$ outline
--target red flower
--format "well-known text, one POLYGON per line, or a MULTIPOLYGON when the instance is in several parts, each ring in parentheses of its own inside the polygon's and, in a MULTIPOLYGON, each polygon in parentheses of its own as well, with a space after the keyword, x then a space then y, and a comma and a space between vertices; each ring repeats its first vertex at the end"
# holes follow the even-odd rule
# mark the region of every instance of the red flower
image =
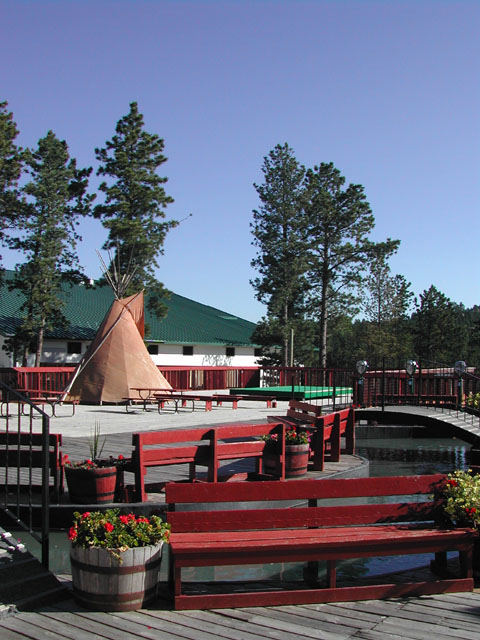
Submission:
POLYGON ((74 541, 77 537, 78 533, 76 527, 72 526, 69 530, 69 532, 68 536, 69 540, 74 541))
POLYGON ((446 482, 452 487, 454 487, 458 486, 458 482, 456 480, 452 479, 451 479, 446 482))
POLYGON ((123 524, 128 524, 128 522, 132 519, 127 515, 121 515, 120 514, 119 519, 123 524))
POLYGON ((139 517, 137 520, 137 522, 142 523, 147 523, 148 525, 149 521, 148 518, 143 517, 139 517))
POLYGON ((107 531, 108 532, 112 532, 114 529, 114 525, 112 523, 108 522, 106 523, 105 523, 104 527, 107 531))
POLYGON ((84 512, 82 515, 82 519, 85 519, 89 517, 90 516, 90 512, 84 512))
POLYGON ((118 457, 118 460, 123 460, 124 458, 124 457, 121 453, 118 457))

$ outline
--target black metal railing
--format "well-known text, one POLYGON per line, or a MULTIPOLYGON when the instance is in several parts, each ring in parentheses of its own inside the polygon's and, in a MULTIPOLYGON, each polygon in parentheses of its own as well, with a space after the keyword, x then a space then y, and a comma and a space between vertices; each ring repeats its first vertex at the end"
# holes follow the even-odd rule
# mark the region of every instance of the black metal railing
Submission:
POLYGON ((0 381, 1 402, 0 445, 0 471, 1 475, 0 486, 0 508, 5 520, 11 521, 13 525, 28 532, 41 545, 41 562, 48 570, 49 562, 49 548, 50 464, 49 441, 50 419, 48 415, 26 397, 0 381), (40 527, 35 520, 35 514, 41 509, 40 527), (40 488, 40 500, 34 489, 34 485, 40 488), (35 424, 39 418, 42 426, 35 424))
POLYGON ((480 391, 480 379, 475 373, 475 369, 466 367, 458 369, 455 364, 449 364, 419 359, 397 362, 384 357, 379 361, 369 362, 366 371, 362 374, 356 373, 356 379, 354 383, 354 402, 362 406, 379 406, 403 404, 421 405, 425 404, 447 406, 461 408, 465 405, 465 397, 469 394, 474 395, 480 391))

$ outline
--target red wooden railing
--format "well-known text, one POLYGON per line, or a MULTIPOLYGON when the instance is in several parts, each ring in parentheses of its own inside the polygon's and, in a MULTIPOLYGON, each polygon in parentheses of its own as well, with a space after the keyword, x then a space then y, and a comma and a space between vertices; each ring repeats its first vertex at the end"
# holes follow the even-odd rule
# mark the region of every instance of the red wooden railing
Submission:
MULTIPOLYGON (((203 390, 225 389, 236 387, 258 386, 260 382, 260 367, 210 367, 160 366, 159 369, 174 389, 205 389, 203 390)), ((40 391, 61 391, 65 389, 75 370, 75 366, 48 366, 44 367, 16 367, 0 369, 0 380, 19 390, 40 391)))
POLYGON ((244 388, 250 386, 259 386, 260 382, 260 367, 245 367, 241 368, 231 367, 212 367, 162 366, 158 366, 160 371, 171 385, 174 389, 202 389, 206 390, 223 389, 227 389, 235 387, 244 388))

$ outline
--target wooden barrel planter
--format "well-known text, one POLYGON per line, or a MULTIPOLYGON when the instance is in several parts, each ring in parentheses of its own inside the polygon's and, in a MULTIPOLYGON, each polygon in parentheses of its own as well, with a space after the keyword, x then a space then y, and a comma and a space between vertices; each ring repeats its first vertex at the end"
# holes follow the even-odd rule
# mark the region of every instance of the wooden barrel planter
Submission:
POLYGON ((119 552, 120 559, 113 555, 105 548, 93 547, 87 549, 72 545, 70 553, 73 593, 78 603, 89 609, 105 611, 127 611, 141 609, 156 599, 163 541, 155 545, 133 548, 119 552))
POLYGON ((65 467, 65 474, 70 498, 70 502, 80 504, 97 504, 110 503, 114 502, 117 476, 117 468, 113 466, 111 467, 102 467, 91 469, 86 469, 71 467, 65 467))
MULTIPOLYGON (((309 453, 310 448, 309 444, 300 444, 296 445, 286 445, 285 450, 286 459, 285 464, 285 477, 292 478, 300 477, 306 474, 308 469, 309 453)), ((275 443, 271 443, 272 446, 267 445, 264 450, 263 457, 263 467, 266 474, 277 476, 279 475, 279 460, 278 447, 275 443)))

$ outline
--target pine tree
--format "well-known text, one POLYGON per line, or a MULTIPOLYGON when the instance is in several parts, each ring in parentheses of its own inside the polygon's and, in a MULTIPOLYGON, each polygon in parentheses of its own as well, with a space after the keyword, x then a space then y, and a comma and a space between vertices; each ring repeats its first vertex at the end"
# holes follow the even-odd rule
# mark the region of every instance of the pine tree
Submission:
POLYGON ((7 110, 8 102, 0 102, 0 243, 4 244, 4 236, 6 229, 12 226, 16 217, 21 213, 21 201, 18 183, 22 169, 22 156, 23 150, 16 146, 15 140, 19 133, 16 124, 13 120, 13 114, 7 110))
MULTIPOLYGON (((374 248, 380 246, 369 241, 369 235, 376 224, 362 185, 350 184, 345 188, 345 179, 332 163, 323 163, 307 171, 305 185, 306 211, 309 221, 309 236, 311 240, 309 250, 312 266, 309 273, 309 279, 312 284, 311 299, 316 306, 319 319, 319 365, 326 368, 327 358, 327 342, 329 315, 331 308, 336 304, 342 303, 342 297, 359 285, 362 279, 362 273, 370 258, 374 248)), ((385 251, 391 252, 399 245, 398 241, 387 240, 384 244, 385 251)))
POLYGON ((251 282, 256 292, 256 298, 267 305, 267 318, 262 320, 262 325, 256 333, 258 339, 264 337, 265 346, 269 346, 268 328, 271 324, 271 336, 280 336, 282 345, 282 365, 290 364, 290 340, 297 323, 303 320, 304 295, 306 288, 305 274, 306 270, 305 251, 305 221, 302 208, 302 188, 305 169, 296 161, 292 149, 286 144, 277 146, 265 157, 262 169, 264 177, 263 185, 254 185, 262 204, 259 209, 253 211, 253 222, 250 226, 254 239, 252 243, 257 249, 257 255, 250 264, 261 274, 251 282))
POLYGON ((392 275, 388 260, 389 255, 384 254, 383 246, 374 250, 362 287, 362 298, 361 305, 366 320, 370 327, 370 358, 378 360, 384 356, 395 359, 408 357, 412 352, 411 336, 408 330, 408 312, 412 304, 413 294, 410 290, 410 285, 402 275, 392 275))
POLYGON ((168 293, 154 275, 158 265, 157 256, 163 253, 163 245, 167 232, 177 225, 177 221, 165 221, 165 208, 174 200, 165 193, 163 186, 168 178, 158 176, 157 170, 167 159, 163 154, 164 142, 158 135, 145 132, 143 115, 139 113, 137 102, 131 102, 129 113, 118 121, 115 134, 105 147, 95 149, 96 157, 100 164, 96 175, 105 176, 110 180, 102 182, 99 188, 105 195, 105 202, 95 207, 94 214, 108 231, 108 238, 102 248, 113 251, 115 267, 119 268, 121 273, 135 270, 127 295, 145 287, 148 291, 150 306, 160 317, 166 313, 166 306, 160 301, 168 293))
POLYGON ((415 351, 423 359, 432 362, 439 362, 443 364, 448 364, 465 358, 467 336, 463 308, 453 302, 433 285, 429 289, 424 291, 416 302, 416 311, 412 317, 415 335, 415 351))
POLYGON ((78 282, 82 277, 76 253, 76 244, 80 237, 77 232, 79 217, 89 213, 93 197, 86 193, 91 169, 78 170, 74 159, 70 159, 67 144, 57 138, 51 130, 46 137, 39 140, 37 151, 25 151, 26 172, 32 179, 21 189, 26 198, 23 214, 17 221, 18 236, 9 239, 10 247, 23 253, 26 259, 23 264, 17 265, 15 277, 10 288, 21 291, 25 297, 23 308, 25 318, 18 332, 17 339, 21 338, 24 348, 24 364, 30 344, 36 343, 35 366, 39 366, 45 331, 63 322, 62 308, 65 300, 62 285, 67 282, 78 282))

